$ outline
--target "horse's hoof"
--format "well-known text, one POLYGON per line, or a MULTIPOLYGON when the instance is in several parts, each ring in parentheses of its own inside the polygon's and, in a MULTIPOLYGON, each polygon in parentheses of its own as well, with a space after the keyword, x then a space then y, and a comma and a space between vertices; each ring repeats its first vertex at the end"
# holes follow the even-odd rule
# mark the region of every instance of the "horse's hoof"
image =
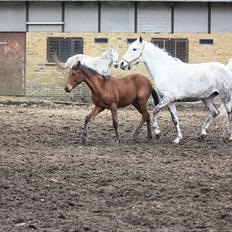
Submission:
POLYGON ((121 143, 121 139, 117 138, 115 138, 114 141, 116 144, 120 144, 121 143))
POLYGON ((176 138, 176 139, 172 141, 172 143, 177 145, 178 143, 179 145, 180 139, 181 138, 176 138))
POLYGON ((155 137, 158 141, 159 140, 161 136, 160 131, 159 129, 155 129, 153 130, 154 132, 155 137))
POLYGON ((201 139, 205 139, 207 136, 207 134, 201 134, 200 137, 201 139))
POLYGON ((133 138, 133 142, 136 143, 138 143, 138 139, 137 138, 133 138))
POLYGON ((150 143, 152 140, 152 138, 147 138, 145 141, 145 143, 150 143))
POLYGON ((83 145, 85 145, 87 142, 87 137, 84 137, 84 135, 81 139, 83 145))
POLYGON ((155 134, 156 141, 157 140, 159 140, 161 136, 160 132, 159 134, 155 134))
POLYGON ((136 133, 134 133, 133 138, 133 142, 136 143, 138 142, 138 134, 136 133))

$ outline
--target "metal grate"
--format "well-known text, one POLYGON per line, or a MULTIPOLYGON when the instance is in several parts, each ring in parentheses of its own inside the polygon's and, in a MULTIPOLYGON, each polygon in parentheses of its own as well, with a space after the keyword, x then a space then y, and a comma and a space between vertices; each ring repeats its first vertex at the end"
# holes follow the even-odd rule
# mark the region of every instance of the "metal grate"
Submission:
POLYGON ((204 45, 213 45, 214 44, 214 40, 212 39, 200 39, 199 42, 199 44, 204 45))
POLYGON ((160 48, 164 49, 174 57, 178 58, 184 62, 188 63, 188 39, 184 39, 166 38, 152 38, 151 42, 160 48))
POLYGON ((108 43, 108 38, 95 38, 95 43, 108 43))
POLYGON ((74 55, 77 54, 83 54, 83 39, 81 38, 72 38, 54 37, 49 37, 47 41, 47 58, 48 62, 54 62, 53 55, 56 54, 58 58, 61 62, 66 62, 66 61, 69 57, 74 55))

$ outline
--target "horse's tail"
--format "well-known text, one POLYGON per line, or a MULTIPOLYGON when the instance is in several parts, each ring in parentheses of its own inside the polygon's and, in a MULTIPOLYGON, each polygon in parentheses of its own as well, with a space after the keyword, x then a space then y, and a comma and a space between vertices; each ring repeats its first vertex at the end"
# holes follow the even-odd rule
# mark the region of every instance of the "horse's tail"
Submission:
POLYGON ((232 58, 230 58, 228 62, 227 66, 232 73, 232 58))
POLYGON ((155 106, 159 104, 160 100, 159 96, 154 88, 152 88, 152 95, 154 103, 155 106))
POLYGON ((60 69, 66 69, 67 68, 66 63, 61 63, 58 58, 55 52, 54 54, 53 52, 52 56, 55 62, 57 67, 60 69))

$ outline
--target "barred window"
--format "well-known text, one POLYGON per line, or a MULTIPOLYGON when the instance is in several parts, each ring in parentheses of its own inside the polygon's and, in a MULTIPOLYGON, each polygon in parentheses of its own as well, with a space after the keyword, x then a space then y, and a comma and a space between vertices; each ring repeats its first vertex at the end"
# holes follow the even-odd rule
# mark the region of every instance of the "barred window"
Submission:
POLYGON ((188 63, 188 39, 184 39, 166 38, 152 38, 151 42, 161 48, 164 49, 174 57, 178 58, 184 62, 188 63))
POLYGON ((74 55, 77 54, 83 54, 83 39, 81 38, 73 38, 55 37, 48 37, 47 42, 47 58, 48 62, 52 62, 54 61, 53 56, 55 54, 61 62, 66 62, 66 61, 69 57, 74 55))

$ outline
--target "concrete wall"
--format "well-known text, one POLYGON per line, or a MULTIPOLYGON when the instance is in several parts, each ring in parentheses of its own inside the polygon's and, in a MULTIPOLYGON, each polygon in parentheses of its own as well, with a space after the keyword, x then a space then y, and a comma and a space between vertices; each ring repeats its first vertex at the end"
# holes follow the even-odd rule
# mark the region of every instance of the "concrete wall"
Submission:
MULTIPOLYGON (((27 42, 26 57, 27 61, 26 72, 26 95, 41 96, 54 96, 64 97, 71 96, 64 93, 63 88, 66 79, 66 75, 56 69, 56 66, 47 64, 47 37, 50 36, 73 37, 82 37, 84 40, 84 54, 92 56, 98 56, 109 47, 119 47, 120 57, 124 54, 128 47, 127 38, 137 38, 140 34, 130 33, 49 33, 45 32, 41 33, 37 32, 27 32, 27 42), (98 44, 94 43, 94 38, 100 38, 104 37, 109 39, 108 44, 98 44)), ((217 33, 213 34, 201 33, 179 33, 175 34, 163 33, 159 34, 149 33, 145 33, 140 35, 146 40, 151 42, 151 38, 187 38, 189 41, 189 63, 195 63, 213 61, 218 61, 226 64, 232 56, 232 33, 217 33), (199 39, 214 39, 214 45, 199 45, 199 39)), ((143 64, 139 64, 130 71, 124 71, 120 69, 112 68, 112 74, 115 76, 123 76, 128 74, 137 72, 149 76, 143 64)), ((82 94, 84 96, 90 92, 85 92, 87 88, 83 87, 77 89, 74 95, 78 95, 82 94)))

